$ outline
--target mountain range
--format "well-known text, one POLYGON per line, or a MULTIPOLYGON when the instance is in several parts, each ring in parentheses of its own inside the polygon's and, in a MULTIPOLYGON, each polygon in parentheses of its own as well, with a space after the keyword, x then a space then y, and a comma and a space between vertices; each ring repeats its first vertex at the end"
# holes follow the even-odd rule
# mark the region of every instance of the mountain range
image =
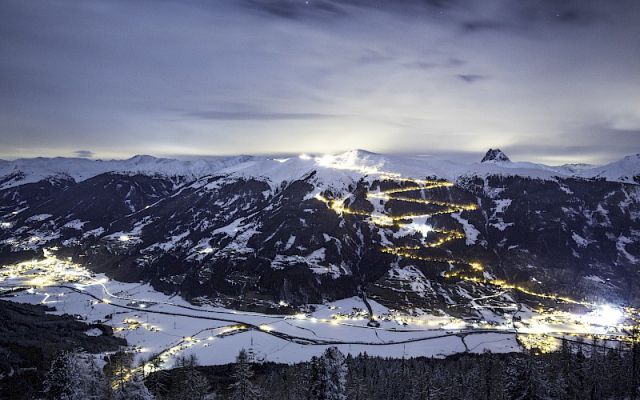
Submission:
POLYGON ((418 156, 383 155, 357 150, 335 155, 278 158, 247 156, 221 157, 187 161, 143 156, 111 161, 65 158, 22 159, 0 162, 0 262, 5 263, 37 257, 46 247, 122 281, 147 281, 166 293, 178 293, 195 302, 206 302, 245 309, 276 310, 288 304, 295 307, 357 295, 368 296, 389 307, 416 312, 440 312, 469 316, 481 314, 473 299, 503 293, 530 304, 560 296, 638 305, 640 252, 640 153, 603 166, 577 165, 550 166, 526 162, 512 162, 500 149, 490 149, 480 163, 463 163, 418 156))

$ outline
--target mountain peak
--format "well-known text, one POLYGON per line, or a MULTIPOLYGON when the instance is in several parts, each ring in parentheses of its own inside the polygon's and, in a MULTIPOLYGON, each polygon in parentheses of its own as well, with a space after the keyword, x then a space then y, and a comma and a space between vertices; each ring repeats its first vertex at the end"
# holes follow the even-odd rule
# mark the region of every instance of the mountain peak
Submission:
POLYGON ((137 165, 144 163, 149 163, 159 160, 155 157, 150 155, 141 155, 139 154, 134 156, 127 160, 125 160, 131 162, 137 165))
POLYGON ((499 149, 489 149, 481 161, 482 163, 487 162, 510 162, 510 160, 506 154, 499 149))
POLYGON ((354 155, 358 157, 363 156, 375 155, 379 155, 379 154, 362 149, 353 149, 341 154, 350 155, 354 155))

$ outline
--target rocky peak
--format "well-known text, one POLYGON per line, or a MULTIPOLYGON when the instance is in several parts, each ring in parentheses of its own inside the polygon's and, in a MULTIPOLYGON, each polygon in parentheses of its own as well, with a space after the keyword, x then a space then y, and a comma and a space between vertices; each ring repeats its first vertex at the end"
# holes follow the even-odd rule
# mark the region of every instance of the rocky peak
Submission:
POLYGON ((482 163, 487 162, 510 162, 510 160, 506 154, 504 153, 499 149, 489 149, 481 161, 482 163))

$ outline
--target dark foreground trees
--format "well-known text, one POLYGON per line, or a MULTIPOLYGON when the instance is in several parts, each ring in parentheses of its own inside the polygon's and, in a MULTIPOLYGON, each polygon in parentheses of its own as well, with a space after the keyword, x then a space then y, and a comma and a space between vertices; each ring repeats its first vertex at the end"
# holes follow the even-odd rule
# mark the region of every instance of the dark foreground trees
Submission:
MULTIPOLYGON (((605 347, 597 343, 564 343, 559 351, 547 354, 461 354, 443 359, 422 358, 410 359, 387 359, 362 355, 356 357, 344 356, 335 348, 327 350, 323 355, 308 362, 294 365, 253 364, 254 376, 249 379, 254 387, 259 387, 262 399, 311 400, 383 400, 400 399, 423 400, 441 399, 446 400, 511 400, 558 399, 562 400, 633 399, 639 389, 634 375, 640 368, 632 366, 640 360, 629 347, 605 347)), ((224 367, 210 367, 203 372, 210 380, 219 379, 224 367)), ((219 399, 234 398, 223 388, 213 385, 219 399)))
POLYGON ((230 385, 231 393, 231 400, 256 400, 260 398, 259 392, 252 381, 254 374, 252 370, 250 357, 244 349, 240 351, 240 352, 236 360, 232 377, 234 382, 230 385))
POLYGON ((56 357, 46 377, 44 398, 53 399, 76 399, 193 400, 218 399, 244 400, 273 399, 296 400, 381 400, 401 399, 422 400, 508 400, 558 399, 563 400, 638 399, 639 347, 635 346, 606 347, 596 343, 563 343, 559 351, 547 354, 461 354, 443 359, 422 358, 408 359, 388 359, 363 355, 346 357, 336 348, 329 348, 309 362, 290 365, 254 362, 250 352, 242 350, 233 365, 201 367, 194 356, 179 357, 173 369, 142 376, 139 368, 132 368, 125 355, 115 353, 105 368, 99 368, 95 358, 83 352, 65 352, 56 357))

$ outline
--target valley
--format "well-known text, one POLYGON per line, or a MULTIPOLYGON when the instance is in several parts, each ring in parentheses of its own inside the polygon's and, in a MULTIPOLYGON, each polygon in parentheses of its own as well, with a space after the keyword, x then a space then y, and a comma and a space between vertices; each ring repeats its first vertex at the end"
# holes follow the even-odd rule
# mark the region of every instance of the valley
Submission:
MULTIPOLYGON (((370 153, 352 152, 333 157, 274 160, 234 160, 231 168, 209 176, 185 178, 105 173, 54 190, 42 200, 27 196, 20 207, 7 202, 2 223, 0 289, 3 300, 54 307, 55 313, 73 315, 83 322, 110 325, 116 336, 126 339, 139 368, 149 371, 172 367, 179 356, 195 354, 205 366, 231 363, 241 349, 248 349, 256 360, 289 363, 303 362, 335 345, 345 354, 367 354, 386 357, 444 357, 459 353, 553 352, 563 340, 608 347, 630 346, 638 315, 634 301, 620 301, 624 271, 632 271, 634 242, 599 250, 578 240, 572 255, 533 251, 568 237, 594 237, 606 229, 610 238, 635 237, 638 207, 636 185, 548 177, 540 166, 536 177, 505 174, 520 167, 503 160, 478 165, 478 169, 501 169, 504 175, 463 175, 453 181, 424 173, 426 166, 414 159, 391 159, 370 153), (579 235, 571 210, 586 184, 610 193, 605 199, 585 197, 581 206, 606 211, 609 222, 587 218, 579 235), (574 275, 599 285, 597 291, 586 293, 561 283, 574 275), (546 198, 518 197, 517 191, 564 193, 565 199, 555 203, 546 198), (558 229, 554 218, 544 216, 560 204, 566 215, 558 229), (618 272, 601 267, 613 253, 618 272), (551 283, 558 270, 568 275, 551 283), (629 219, 625 221, 615 211, 620 208, 629 219), (612 201, 626 195, 618 205, 612 201)), ((4 188, 4 196, 26 196, 19 186, 4 188)))

